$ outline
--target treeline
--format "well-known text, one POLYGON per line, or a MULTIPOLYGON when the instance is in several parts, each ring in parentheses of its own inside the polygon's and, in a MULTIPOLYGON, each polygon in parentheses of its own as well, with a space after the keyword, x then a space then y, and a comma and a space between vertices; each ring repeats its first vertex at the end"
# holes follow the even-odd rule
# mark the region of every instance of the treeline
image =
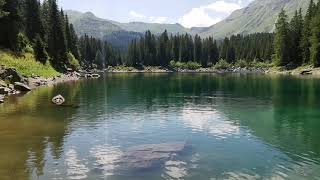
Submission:
POLYGON ((45 0, 40 2, 40 0, 0 0, 0 48, 9 49, 18 54, 22 54, 26 52, 33 52, 35 55, 38 61, 44 64, 49 62, 57 71, 64 71, 68 68, 76 69, 82 66, 103 68, 105 66, 107 59, 113 59, 108 62, 112 65, 116 65, 119 58, 119 53, 115 51, 107 44, 96 39, 85 36, 79 39, 76 34, 73 25, 68 22, 68 17, 63 10, 59 10, 56 0, 45 0), (97 60, 96 56, 100 57, 101 53, 104 57, 97 60))
POLYGON ((280 13, 276 25, 275 38, 274 42, 275 52, 274 62, 275 60, 276 65, 282 66, 286 66, 295 67, 305 64, 309 64, 319 68, 320 64, 320 2, 316 3, 312 0, 311 1, 306 14, 303 18, 301 10, 295 12, 295 14, 289 23, 285 10, 280 13))
POLYGON ((179 35, 172 35, 169 37, 166 31, 159 36, 152 35, 150 31, 147 31, 144 36, 138 40, 133 40, 129 46, 127 60, 126 64, 133 66, 145 65, 154 66, 169 66, 170 61, 189 62, 195 62, 205 67, 209 65, 216 64, 220 59, 224 59, 229 63, 234 63, 238 60, 253 61, 270 61, 273 53, 273 41, 274 35, 269 33, 258 33, 245 36, 241 35, 234 35, 229 38, 226 38, 222 41, 217 41, 210 37, 202 39, 197 35, 193 37, 189 34, 179 35))
POLYGON ((108 66, 115 66, 122 65, 122 59, 120 51, 114 48, 108 43, 106 41, 102 41, 99 39, 95 39, 95 38, 85 35, 79 38, 79 47, 81 54, 81 63, 83 67, 92 68, 97 68, 102 69, 108 66))

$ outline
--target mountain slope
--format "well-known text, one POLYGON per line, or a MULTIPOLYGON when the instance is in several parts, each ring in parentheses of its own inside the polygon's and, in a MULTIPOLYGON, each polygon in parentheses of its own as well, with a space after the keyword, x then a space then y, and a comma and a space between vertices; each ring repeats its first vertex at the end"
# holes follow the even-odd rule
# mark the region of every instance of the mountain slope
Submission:
POLYGON ((176 34, 177 33, 190 33, 189 29, 185 28, 179 24, 166 24, 150 23, 138 22, 122 23, 114 21, 102 19, 97 17, 93 14, 91 12, 83 13, 77 11, 69 10, 65 12, 68 14, 69 20, 74 26, 76 30, 79 35, 87 34, 94 37, 98 38, 102 38, 105 36, 114 32, 121 31, 122 33, 126 31, 129 32, 134 32, 143 33, 148 30, 155 34, 160 34, 166 30, 170 33, 176 34))
POLYGON ((121 31, 121 36, 125 37, 125 32, 134 32, 143 33, 148 30, 155 34, 159 34, 166 30, 170 33, 176 34, 177 33, 183 33, 198 34, 203 37, 212 36, 218 39, 235 34, 247 34, 259 32, 272 32, 278 15, 282 8, 286 10, 289 16, 292 17, 295 10, 302 8, 303 12, 305 13, 309 4, 309 0, 255 0, 245 8, 235 11, 228 17, 224 20, 212 26, 199 28, 200 27, 186 28, 179 24, 166 24, 148 23, 138 22, 122 23, 114 21, 102 19, 95 16, 91 13, 83 13, 75 11, 67 11, 71 23, 73 23, 78 34, 83 35, 84 33, 98 38, 102 38, 116 32, 121 31))
POLYGON ((67 16, 68 15, 70 23, 72 23, 73 24, 78 35, 82 35, 86 34, 97 38, 102 38, 107 35, 117 31, 123 31, 123 29, 119 26, 115 24, 110 21, 96 17, 93 13, 87 12, 88 13, 83 13, 76 11, 70 11, 66 11, 67 16))
POLYGON ((234 12, 228 17, 224 20, 210 27, 209 27, 200 34, 202 36, 210 36, 212 35, 216 38, 221 38, 235 34, 247 34, 259 32, 272 32, 274 29, 274 25, 276 21, 278 15, 282 8, 286 10, 290 18, 293 16, 295 10, 302 8, 303 12, 305 12, 308 6, 309 2, 308 0, 255 0, 245 8, 238 10, 234 12))

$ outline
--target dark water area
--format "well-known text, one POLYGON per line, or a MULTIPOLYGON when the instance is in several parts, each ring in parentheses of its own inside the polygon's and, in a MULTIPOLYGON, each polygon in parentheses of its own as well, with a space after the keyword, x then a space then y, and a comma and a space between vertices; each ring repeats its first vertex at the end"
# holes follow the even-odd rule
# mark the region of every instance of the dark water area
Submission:
POLYGON ((11 96, 4 104, 0 105, 0 179, 85 179, 136 180, 185 179, 189 180, 214 179, 320 179, 320 78, 300 78, 285 76, 248 75, 232 74, 227 75, 205 74, 117 74, 109 73, 96 80, 83 80, 37 89, 23 96, 11 96), (80 107, 58 107, 50 103, 51 98, 59 93, 66 98, 67 104, 72 104, 80 107))

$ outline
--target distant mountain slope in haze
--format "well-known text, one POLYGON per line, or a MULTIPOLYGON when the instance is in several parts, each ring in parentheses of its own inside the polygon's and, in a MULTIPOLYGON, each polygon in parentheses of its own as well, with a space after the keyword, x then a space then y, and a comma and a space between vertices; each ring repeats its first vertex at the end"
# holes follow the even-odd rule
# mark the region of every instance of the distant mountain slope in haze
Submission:
POLYGON ((122 23, 114 21, 99 18, 90 12, 82 13, 77 11, 69 10, 65 12, 68 14, 70 23, 74 25, 76 30, 79 35, 88 34, 89 36, 93 36, 97 38, 102 38, 105 36, 114 32, 121 31, 123 36, 123 32, 127 31, 128 32, 134 32, 143 33, 148 30, 155 34, 160 34, 166 30, 170 33, 176 34, 177 33, 190 33, 189 29, 185 28, 179 24, 166 24, 150 23, 138 22, 122 23))
POLYGON ((97 38, 102 38, 108 34, 110 34, 113 32, 119 31, 123 31, 123 29, 119 26, 115 24, 110 21, 96 17, 93 13, 87 12, 88 13, 83 13, 76 11, 70 11, 66 11, 67 16, 68 15, 70 23, 72 23, 73 24, 78 35, 82 35, 86 34, 97 38))
POLYGON ((278 15, 283 7, 287 12, 290 18, 293 16, 295 11, 301 8, 305 13, 309 4, 309 0, 255 0, 245 8, 237 10, 224 20, 210 27, 203 31, 200 35, 205 37, 213 35, 216 38, 221 38, 235 34, 247 34, 259 32, 273 32, 275 23, 278 15))

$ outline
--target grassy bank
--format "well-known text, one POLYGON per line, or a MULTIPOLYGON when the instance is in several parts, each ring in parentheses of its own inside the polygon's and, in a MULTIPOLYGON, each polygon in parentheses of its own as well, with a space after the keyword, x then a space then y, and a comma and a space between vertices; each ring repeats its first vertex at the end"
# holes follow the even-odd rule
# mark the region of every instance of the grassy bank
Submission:
POLYGON ((31 53, 25 53, 21 55, 18 56, 13 53, 9 51, 6 51, 0 50, 0 65, 6 66, 4 67, 7 68, 14 68, 20 73, 24 76, 28 77, 33 76, 39 76, 47 78, 56 76, 60 74, 55 70, 52 67, 49 63, 43 64, 39 62, 36 61, 34 55, 31 53))

